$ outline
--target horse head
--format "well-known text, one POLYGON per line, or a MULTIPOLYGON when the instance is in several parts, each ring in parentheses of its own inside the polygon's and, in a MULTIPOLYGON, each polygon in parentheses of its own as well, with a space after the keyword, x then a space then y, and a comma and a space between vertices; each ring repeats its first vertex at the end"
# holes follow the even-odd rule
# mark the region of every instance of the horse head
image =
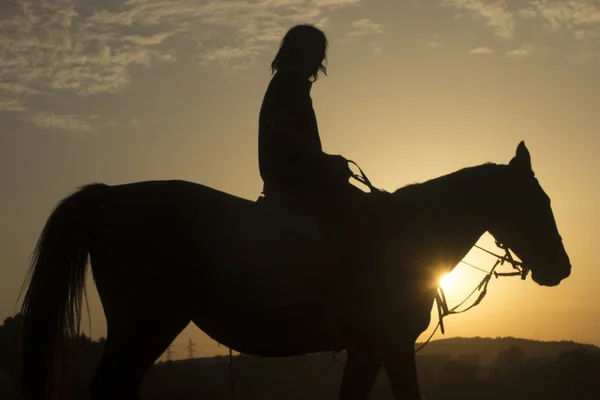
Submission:
POLYGON ((532 170, 530 154, 525 144, 521 142, 518 147, 515 156, 505 168, 505 172, 498 196, 498 202, 492 224, 488 230, 496 240, 512 250, 522 261, 524 266, 531 270, 533 280, 540 285, 547 286, 555 286, 570 275, 571 265, 555 222, 550 199, 541 187, 532 170))

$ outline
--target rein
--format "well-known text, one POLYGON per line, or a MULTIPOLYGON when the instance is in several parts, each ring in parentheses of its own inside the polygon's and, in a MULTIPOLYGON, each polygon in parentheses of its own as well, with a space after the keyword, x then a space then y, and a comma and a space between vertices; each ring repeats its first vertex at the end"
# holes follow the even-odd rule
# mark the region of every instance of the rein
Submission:
POLYGON ((460 262, 475 269, 486 273, 486 275, 471 293, 460 303, 451 309, 449 309, 444 291, 441 285, 437 287, 436 299, 435 297, 439 317, 439 321, 436 327, 425 343, 424 343, 414 352, 416 353, 422 350, 431 340, 440 327, 443 335, 445 332, 443 318, 449 315, 463 313, 479 305, 487 293, 487 287, 493 275, 496 278, 514 276, 521 276, 521 280, 525 280, 529 272, 529 268, 525 267, 521 262, 515 261, 508 247, 496 241, 496 246, 505 251, 505 255, 501 256, 484 248, 477 245, 473 246, 497 258, 495 263, 489 272, 466 262, 461 260, 460 262), (505 273, 494 271, 499 266, 504 265, 504 263, 509 263, 517 271, 505 273), (481 291, 478 297, 468 308, 461 310, 457 309, 468 301, 477 291, 481 291))
POLYGON ((384 191, 380 189, 375 187, 371 182, 364 172, 357 163, 351 160, 347 160, 348 163, 354 165, 359 170, 360 174, 353 174, 351 177, 369 188, 371 192, 382 192, 384 191))

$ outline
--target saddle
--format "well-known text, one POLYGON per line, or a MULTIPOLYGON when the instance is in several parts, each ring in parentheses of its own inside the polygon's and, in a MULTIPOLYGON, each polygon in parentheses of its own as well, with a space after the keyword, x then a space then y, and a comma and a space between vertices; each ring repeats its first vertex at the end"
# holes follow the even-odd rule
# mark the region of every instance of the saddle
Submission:
MULTIPOLYGON (((283 227, 299 234, 318 241, 327 240, 338 240, 343 233, 340 229, 340 214, 332 219, 330 215, 333 209, 329 210, 313 198, 298 198, 297 194, 268 190, 268 195, 259 196, 255 204, 265 213, 266 217, 283 227)), ((349 184, 344 191, 349 199, 343 203, 364 204, 368 194, 356 187, 349 184)), ((370 194, 377 195, 387 193, 375 187, 355 161, 348 160, 349 163, 355 165, 359 170, 361 174, 355 174, 351 177, 370 189, 370 194)), ((266 185, 262 194, 267 194, 266 185)))

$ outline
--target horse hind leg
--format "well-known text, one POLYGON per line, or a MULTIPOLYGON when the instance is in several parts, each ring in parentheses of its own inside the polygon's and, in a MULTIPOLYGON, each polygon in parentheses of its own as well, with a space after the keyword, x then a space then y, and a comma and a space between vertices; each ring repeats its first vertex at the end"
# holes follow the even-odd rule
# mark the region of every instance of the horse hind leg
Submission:
POLYGON ((89 391, 92 400, 140 400, 140 388, 147 370, 164 351, 190 321, 183 318, 176 319, 171 316, 161 319, 156 317, 165 315, 160 313, 142 316, 131 313, 128 319, 124 319, 119 323, 112 321, 107 317, 108 329, 106 343, 100 364, 90 384, 89 391))

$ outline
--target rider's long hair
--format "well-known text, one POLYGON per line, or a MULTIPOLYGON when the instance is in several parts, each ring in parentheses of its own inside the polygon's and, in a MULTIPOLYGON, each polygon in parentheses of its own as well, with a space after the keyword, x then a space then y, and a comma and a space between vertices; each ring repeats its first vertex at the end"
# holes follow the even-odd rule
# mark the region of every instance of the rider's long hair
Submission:
POLYGON ((327 76, 326 65, 328 42, 324 32, 312 25, 306 24, 293 26, 286 34, 281 42, 279 50, 271 64, 272 73, 274 74, 278 69, 284 66, 289 66, 304 69, 311 69, 313 80, 317 80, 320 71, 327 76), (318 65, 314 60, 318 60, 318 65))

